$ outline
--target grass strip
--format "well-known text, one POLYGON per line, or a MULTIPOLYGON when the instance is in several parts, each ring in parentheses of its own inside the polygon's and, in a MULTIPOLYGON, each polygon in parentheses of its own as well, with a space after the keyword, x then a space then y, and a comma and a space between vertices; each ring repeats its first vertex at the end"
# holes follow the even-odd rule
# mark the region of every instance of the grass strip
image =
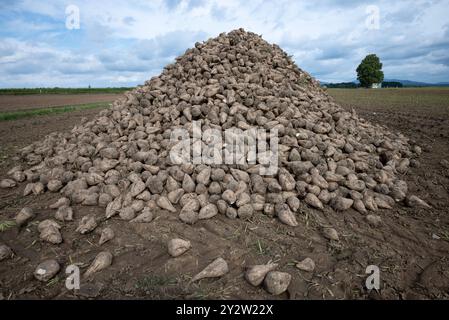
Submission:
POLYGON ((58 114, 76 111, 83 110, 88 110, 92 109, 109 107, 110 102, 103 102, 99 103, 95 103, 78 105, 71 105, 56 107, 49 107, 36 109, 26 110, 13 111, 9 112, 0 112, 0 121, 8 121, 45 115, 49 115, 58 114))

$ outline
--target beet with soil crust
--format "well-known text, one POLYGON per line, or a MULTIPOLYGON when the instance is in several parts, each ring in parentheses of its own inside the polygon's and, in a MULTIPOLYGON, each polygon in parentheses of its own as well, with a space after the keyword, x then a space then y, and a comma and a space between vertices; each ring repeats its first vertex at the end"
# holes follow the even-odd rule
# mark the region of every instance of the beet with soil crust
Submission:
POLYGON ((245 278, 251 285, 255 286, 259 286, 264 280, 266 275, 271 271, 275 270, 278 266, 278 264, 274 263, 269 263, 265 265, 256 265, 248 267, 247 271, 245 273, 245 278))
POLYGON ((84 274, 85 279, 86 278, 92 275, 97 272, 99 272, 104 269, 108 267, 112 264, 113 256, 109 251, 103 251, 98 254, 87 270, 84 274))
POLYGON ((204 278, 213 278, 220 277, 224 275, 229 272, 229 268, 227 263, 224 259, 220 257, 215 260, 199 273, 192 278, 190 282, 194 282, 200 280, 204 278))

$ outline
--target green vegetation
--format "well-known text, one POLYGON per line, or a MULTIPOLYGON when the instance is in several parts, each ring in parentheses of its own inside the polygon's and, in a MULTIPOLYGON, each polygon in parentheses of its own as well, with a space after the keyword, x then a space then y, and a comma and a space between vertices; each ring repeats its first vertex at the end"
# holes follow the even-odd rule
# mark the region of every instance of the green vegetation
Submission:
POLYGON ((14 221, 11 221, 7 220, 5 221, 1 221, 0 224, 0 232, 3 232, 15 226, 16 225, 14 221))
POLYGON ((373 84, 382 82, 384 78, 384 74, 382 70, 382 64, 379 58, 374 54, 370 54, 365 57, 357 68, 357 77, 362 87, 370 88, 373 84))
POLYGON ((134 88, 130 87, 126 87, 106 88, 60 88, 56 87, 54 88, 18 88, 4 89, 0 89, 0 95, 21 95, 44 94, 96 94, 103 93, 118 94, 123 93, 134 88))
MULTIPOLYGON (((421 82, 417 82, 405 81, 404 83, 397 81, 382 81, 382 88, 445 88, 449 87, 449 85, 444 83, 438 84, 429 84, 421 82)), ((361 88, 360 84, 353 82, 342 82, 340 83, 322 83, 321 86, 328 88, 346 89, 350 89, 361 88)))
POLYGON ((325 85, 328 88, 332 88, 349 89, 354 89, 359 87, 358 84, 357 84, 353 82, 343 82, 341 83, 329 83, 325 85))
POLYGON ((73 105, 57 107, 49 107, 37 109, 25 110, 6 112, 0 112, 0 121, 17 120, 19 119, 52 114, 57 114, 75 111, 82 110, 86 110, 100 108, 106 108, 111 104, 107 102, 102 102, 100 103, 94 103, 78 105, 73 105))
POLYGON ((261 241, 258 239, 253 245, 253 247, 255 251, 258 255, 271 255, 272 253, 271 249, 265 242, 261 241))
POLYGON ((143 278, 138 280, 136 283, 136 287, 137 289, 141 289, 148 290, 157 286, 162 286, 173 285, 177 283, 176 279, 163 276, 153 275, 148 275, 143 278))
POLYGON ((56 277, 52 279, 47 282, 46 287, 49 287, 54 285, 58 283, 60 279, 59 280, 59 276, 56 276, 56 277))
MULTIPOLYGON (((355 89, 360 87, 361 86, 357 83, 353 82, 343 82, 341 83, 329 83, 324 85, 328 88, 345 89, 355 89)), ((382 88, 400 88, 404 87, 402 83, 393 81, 385 81, 383 82, 382 83, 382 88)))

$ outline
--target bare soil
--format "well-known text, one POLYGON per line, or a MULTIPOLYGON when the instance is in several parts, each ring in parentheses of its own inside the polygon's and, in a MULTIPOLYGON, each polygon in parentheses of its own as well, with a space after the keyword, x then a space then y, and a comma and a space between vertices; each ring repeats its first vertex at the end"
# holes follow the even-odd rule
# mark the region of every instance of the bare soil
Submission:
MULTIPOLYGON (((15 258, 0 262, 0 298, 9 299, 91 299, 173 299, 269 299, 449 299, 449 169, 440 161, 449 157, 449 119, 446 112, 428 106, 421 108, 414 106, 412 112, 404 108, 382 108, 377 103, 361 104, 338 101, 349 109, 354 107, 361 116, 403 133, 418 142, 424 149, 420 167, 411 169, 405 177, 411 192, 431 204, 432 209, 410 208, 399 205, 391 210, 378 210, 383 222, 380 227, 372 228, 364 216, 352 209, 342 213, 313 210, 302 204, 298 215, 299 227, 289 227, 263 215, 256 215, 251 222, 232 220, 220 216, 188 226, 178 220, 177 214, 157 212, 155 221, 148 224, 132 224, 113 218, 102 223, 98 230, 108 225, 116 231, 116 238, 102 246, 98 245, 99 235, 95 232, 84 236, 74 233, 79 219, 90 212, 104 218, 104 209, 96 207, 75 207, 75 221, 64 225, 62 231, 64 241, 59 247, 40 242, 37 231, 37 222, 53 216, 54 212, 47 207, 60 196, 56 194, 22 197, 23 185, 11 190, 0 190, 0 220, 10 220, 23 206, 30 206, 38 213, 34 222, 21 229, 14 227, 0 234, 0 242, 4 242, 14 250, 15 258), (253 264, 266 263, 270 260, 278 262, 281 270, 291 273, 293 280, 287 292, 277 297, 270 296, 263 289, 250 286, 243 278, 244 267, 253 264), (83 272, 98 253, 106 249, 115 255, 112 266, 89 279, 82 279, 81 290, 73 292, 65 288, 65 267, 72 263, 79 263, 83 272), (230 273, 219 279, 206 279, 194 284, 189 284, 189 279, 220 255, 229 263, 230 273), (57 279, 43 284, 33 278, 33 272, 40 261, 51 258, 58 259, 62 268, 57 279), (172 258, 167 254, 166 241, 175 237, 191 240, 193 248, 179 258, 172 258), (364 288, 367 265, 380 266, 381 290, 370 292, 364 288), (310 256, 316 263, 316 271, 309 273, 296 269, 295 262, 310 256), (340 242, 330 242, 323 237, 321 230, 323 226, 333 226, 340 234, 340 242)), ((61 115, 26 119, 0 124, 0 143, 3 160, 0 164, 0 178, 17 161, 13 156, 17 149, 54 130, 68 130, 84 116, 93 117, 99 110, 91 110, 61 115)))
POLYGON ((118 94, 43 94, 41 95, 0 95, 0 112, 11 111, 26 110, 46 107, 50 107, 72 105, 76 105, 101 102, 112 102, 122 95, 118 94))

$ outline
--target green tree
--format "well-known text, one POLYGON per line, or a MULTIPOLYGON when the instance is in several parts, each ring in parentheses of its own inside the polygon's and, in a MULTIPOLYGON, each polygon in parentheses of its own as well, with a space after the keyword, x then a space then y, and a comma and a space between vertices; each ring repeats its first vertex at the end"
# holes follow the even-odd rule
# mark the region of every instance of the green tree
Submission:
POLYGON ((384 78, 384 74, 382 70, 382 64, 379 58, 374 54, 370 54, 365 57, 357 68, 357 78, 360 82, 362 87, 370 88, 372 84, 377 83, 381 83, 384 78))

